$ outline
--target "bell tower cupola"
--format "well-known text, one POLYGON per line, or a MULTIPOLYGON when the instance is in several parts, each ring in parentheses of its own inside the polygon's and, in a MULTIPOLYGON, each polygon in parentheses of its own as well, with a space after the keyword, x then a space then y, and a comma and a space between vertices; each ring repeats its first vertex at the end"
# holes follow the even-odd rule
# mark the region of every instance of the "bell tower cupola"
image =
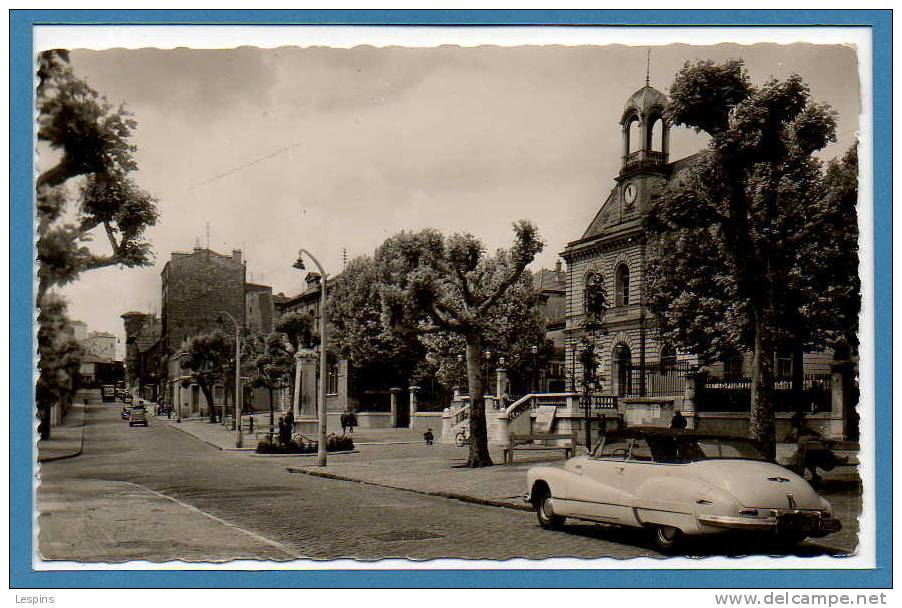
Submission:
POLYGON ((665 117, 669 102, 665 94, 649 85, 646 77, 646 85, 631 95, 625 104, 620 124, 622 128, 622 163, 621 174, 637 170, 658 169, 669 163, 669 133, 670 127, 665 117))

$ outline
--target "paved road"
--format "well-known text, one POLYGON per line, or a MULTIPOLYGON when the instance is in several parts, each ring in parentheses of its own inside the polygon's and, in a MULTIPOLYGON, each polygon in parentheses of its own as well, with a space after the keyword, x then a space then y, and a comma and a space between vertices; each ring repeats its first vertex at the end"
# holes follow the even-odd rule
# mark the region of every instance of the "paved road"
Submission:
MULTIPOLYGON (((413 559, 464 557, 477 559, 544 558, 556 556, 588 557, 657 555, 639 534, 598 525, 576 523, 557 533, 539 529, 532 513, 471 504, 403 491, 287 473, 279 460, 219 451, 152 419, 148 428, 132 428, 118 419, 119 405, 113 404, 91 406, 83 455, 76 458, 43 464, 39 503, 42 514, 41 553, 49 558, 91 561, 135 559, 203 559, 203 547, 214 546, 210 559, 234 558, 289 559, 300 556, 318 559, 407 557, 413 559), (73 523, 89 509, 114 512, 121 506, 117 529, 101 538, 87 526, 73 523), (198 523, 196 534, 186 534, 186 510, 192 513, 198 523), (112 493, 109 500, 98 497, 106 488, 112 493), (55 516, 60 523, 54 528, 46 524, 55 516), (51 529, 66 539, 51 538, 51 529)), ((813 543, 796 550, 801 556, 832 552, 813 543)), ((700 554, 724 553, 725 547, 700 547, 700 554)))

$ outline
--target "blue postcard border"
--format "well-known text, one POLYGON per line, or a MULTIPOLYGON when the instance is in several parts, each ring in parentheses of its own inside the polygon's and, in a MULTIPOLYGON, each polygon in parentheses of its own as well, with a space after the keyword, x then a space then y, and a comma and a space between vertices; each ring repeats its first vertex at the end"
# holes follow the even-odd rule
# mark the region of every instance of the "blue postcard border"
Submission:
POLYGON ((307 10, 14 10, 10 12, 10 476, 10 588, 222 588, 343 587, 356 588, 501 587, 652 588, 887 588, 892 586, 892 90, 892 12, 888 10, 569 10, 307 10), (81 24, 364 25, 535 25, 713 26, 862 26, 871 28, 873 45, 874 266, 875 294, 876 454, 876 487, 877 568, 857 570, 781 570, 703 569, 669 570, 533 570, 182 571, 36 571, 32 569, 32 382, 33 307, 32 130, 32 64, 33 26, 81 24))

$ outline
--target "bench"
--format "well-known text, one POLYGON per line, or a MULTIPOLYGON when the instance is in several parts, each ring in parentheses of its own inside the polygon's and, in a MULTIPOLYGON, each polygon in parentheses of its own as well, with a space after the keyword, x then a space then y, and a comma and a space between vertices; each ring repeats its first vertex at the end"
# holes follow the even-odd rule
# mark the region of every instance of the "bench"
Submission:
POLYGON ((533 451, 560 450, 564 451, 565 457, 570 458, 573 453, 575 443, 574 436, 569 433, 564 434, 558 433, 543 433, 541 434, 519 435, 511 434, 508 445, 502 448, 503 459, 505 463, 512 463, 513 459, 514 451, 533 451), (553 440, 569 440, 569 444, 559 445, 537 444, 536 441, 550 441, 553 440))
MULTIPOLYGON (((808 448, 821 449, 825 448, 835 453, 840 452, 850 452, 856 456, 860 449, 860 443, 853 441, 847 441, 823 439, 804 439, 798 442, 798 446, 796 468, 796 472, 804 477, 805 467, 808 448)), ((837 462, 835 466, 858 466, 859 463, 857 458, 848 458, 846 462, 837 462)))

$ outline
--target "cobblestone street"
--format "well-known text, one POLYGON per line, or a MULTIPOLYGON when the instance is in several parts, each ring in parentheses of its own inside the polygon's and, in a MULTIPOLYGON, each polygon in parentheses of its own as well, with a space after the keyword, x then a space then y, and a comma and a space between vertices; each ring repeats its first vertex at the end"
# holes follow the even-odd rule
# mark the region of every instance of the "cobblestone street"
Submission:
MULTIPOLYGON (((242 558, 280 560, 308 557, 317 559, 406 557, 419 560, 446 557, 491 559, 571 557, 626 557, 656 555, 642 535, 598 525, 574 523, 558 533, 539 529, 531 512, 473 504, 379 486, 287 473, 285 459, 256 457, 251 454, 218 450, 153 418, 148 428, 132 428, 118 419, 118 404, 89 405, 85 444, 81 457, 42 464, 38 504, 41 514, 40 551, 48 560, 121 561, 132 559, 206 561, 242 558)), ((801 556, 836 552, 830 544, 809 543, 796 550, 801 556)), ((700 555, 723 552, 724 548, 700 549, 700 555)), ((385 450, 386 446, 369 446, 367 450, 385 450)))

